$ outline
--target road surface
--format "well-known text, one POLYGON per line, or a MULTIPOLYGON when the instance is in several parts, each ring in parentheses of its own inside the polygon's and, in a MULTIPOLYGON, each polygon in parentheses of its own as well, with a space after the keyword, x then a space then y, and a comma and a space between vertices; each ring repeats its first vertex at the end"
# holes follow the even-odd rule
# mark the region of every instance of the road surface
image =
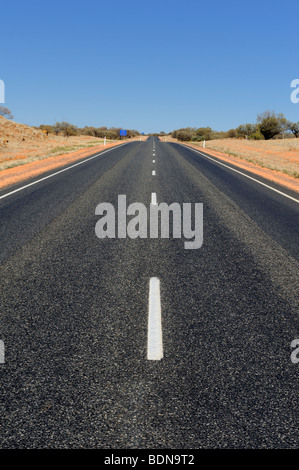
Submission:
POLYGON ((1 282, 0 337, 5 346, 5 364, 0 364, 1 416, 0 448, 194 449, 209 448, 298 448, 298 365, 291 362, 291 342, 298 337, 299 196, 259 178, 260 183, 240 173, 182 145, 164 142, 151 136, 147 141, 127 143, 71 167, 20 184, 0 192, 1 282), (139 202, 149 208, 154 192, 158 203, 203 203, 203 243, 200 249, 185 249, 183 238, 111 238, 99 239, 95 233, 95 226, 100 217, 94 211, 101 202, 111 203, 116 209, 119 195, 126 195, 127 203, 139 202), (152 299, 152 305, 160 304, 163 355, 157 360, 148 359, 148 321, 150 306, 150 281, 153 277, 158 279, 159 293, 152 299))

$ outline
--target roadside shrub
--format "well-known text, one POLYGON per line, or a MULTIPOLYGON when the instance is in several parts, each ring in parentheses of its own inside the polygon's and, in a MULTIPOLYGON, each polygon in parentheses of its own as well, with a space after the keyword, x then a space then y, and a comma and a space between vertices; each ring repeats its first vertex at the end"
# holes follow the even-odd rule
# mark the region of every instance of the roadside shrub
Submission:
POLYGON ((287 126, 287 121, 283 114, 275 114, 274 112, 267 111, 257 116, 257 120, 259 124, 259 130, 263 135, 266 140, 274 138, 275 136, 283 133, 287 126))
POLYGON ((264 136, 263 135, 260 131, 257 130, 257 131, 249 136, 249 139, 254 140, 265 140, 264 136))
POLYGON ((0 116, 2 116, 6 118, 7 119, 13 119, 14 116, 12 114, 10 110, 11 109, 5 108, 7 107, 0 106, 0 116))
POLYGON ((227 131, 226 137, 229 138, 235 138, 239 135, 238 134, 236 129, 229 129, 231 130, 227 131))

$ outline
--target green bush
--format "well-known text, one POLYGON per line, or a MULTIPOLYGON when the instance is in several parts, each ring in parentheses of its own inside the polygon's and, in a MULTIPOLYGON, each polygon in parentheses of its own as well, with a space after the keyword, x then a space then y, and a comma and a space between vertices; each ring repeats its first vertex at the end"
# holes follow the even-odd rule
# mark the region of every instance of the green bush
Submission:
POLYGON ((264 136, 263 135, 260 131, 257 130, 257 131, 249 136, 249 139, 254 140, 265 140, 264 136))
POLYGON ((275 136, 283 133, 287 126, 287 121, 283 114, 275 114, 274 112, 266 111, 258 116, 257 119, 259 130, 263 135, 266 141, 275 137, 275 136))

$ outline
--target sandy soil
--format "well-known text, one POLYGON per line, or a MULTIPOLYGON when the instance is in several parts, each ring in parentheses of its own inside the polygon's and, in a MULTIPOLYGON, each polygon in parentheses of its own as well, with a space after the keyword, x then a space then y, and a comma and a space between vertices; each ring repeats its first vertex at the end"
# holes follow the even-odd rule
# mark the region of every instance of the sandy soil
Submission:
MULTIPOLYGON (((28 126, 10 121, 0 116, 0 189, 42 174, 71 163, 88 156, 93 153, 107 149, 113 146, 120 145, 123 141, 107 141, 105 147, 103 139, 87 136, 79 136, 67 137, 51 135, 47 136, 44 132, 40 131, 28 126)), ((139 136, 129 140, 140 140, 139 136)), ((146 136, 142 136, 142 140, 146 140, 146 136)))
POLYGON ((0 189, 8 187, 16 183, 28 180, 30 178, 38 176, 55 169, 58 169, 64 165, 73 163, 96 152, 104 150, 114 146, 120 145, 123 142, 118 142, 116 143, 110 143, 105 146, 103 144, 90 148, 53 157, 44 158, 43 160, 37 160, 20 166, 16 166, 12 168, 5 169, 0 172, 0 189))
MULTIPOLYGON (((243 169, 245 169, 299 193, 299 139, 292 138, 286 139, 266 141, 254 141, 242 139, 223 139, 207 141, 205 150, 202 142, 194 143, 184 143, 189 146, 201 150, 226 162, 231 163, 243 169)), ((171 142, 179 142, 167 135, 166 141, 171 142)))

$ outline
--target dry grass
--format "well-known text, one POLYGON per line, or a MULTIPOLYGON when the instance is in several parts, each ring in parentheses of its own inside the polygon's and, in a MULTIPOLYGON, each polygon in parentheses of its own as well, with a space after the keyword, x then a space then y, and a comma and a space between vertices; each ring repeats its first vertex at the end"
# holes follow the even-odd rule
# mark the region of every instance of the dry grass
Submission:
MULTIPOLYGON (((254 165, 274 171, 283 173, 295 178, 299 178, 299 139, 290 138, 292 139, 287 139, 264 141, 257 141, 234 139, 224 139, 214 140, 206 142, 206 150, 213 150, 232 157, 236 157, 241 160, 252 163, 254 165)), ((193 143, 201 148, 203 143, 193 143)))
MULTIPOLYGON (((126 141, 115 141, 107 140, 104 148, 103 139, 87 136, 75 136, 66 138, 62 136, 51 135, 47 136, 41 131, 30 127, 7 120, 0 116, 0 188, 6 188, 15 184, 43 174, 44 173, 75 162, 84 158, 89 157, 91 153, 96 153, 120 144, 126 141)), ((141 140, 145 140, 147 136, 142 136, 141 140)), ((129 140, 139 140, 141 137, 136 138, 129 140)))
MULTIPOLYGON (((44 132, 25 125, 10 121, 0 116, 0 171, 52 157, 71 153, 82 149, 103 146, 103 139, 89 136, 74 136, 68 137, 52 135, 46 136, 44 132)), ((118 143, 120 141, 107 140, 107 144, 118 143)))
MULTIPOLYGON (((233 164, 265 178, 276 182, 294 191, 299 192, 299 139, 291 138, 289 139, 282 139, 263 141, 256 141, 241 139, 219 139, 206 142, 205 152, 222 160, 233 164)), ((185 142, 185 144, 197 149, 203 149, 203 142, 185 142)), ((180 142, 170 136, 166 136, 161 140, 169 142, 180 142)))

